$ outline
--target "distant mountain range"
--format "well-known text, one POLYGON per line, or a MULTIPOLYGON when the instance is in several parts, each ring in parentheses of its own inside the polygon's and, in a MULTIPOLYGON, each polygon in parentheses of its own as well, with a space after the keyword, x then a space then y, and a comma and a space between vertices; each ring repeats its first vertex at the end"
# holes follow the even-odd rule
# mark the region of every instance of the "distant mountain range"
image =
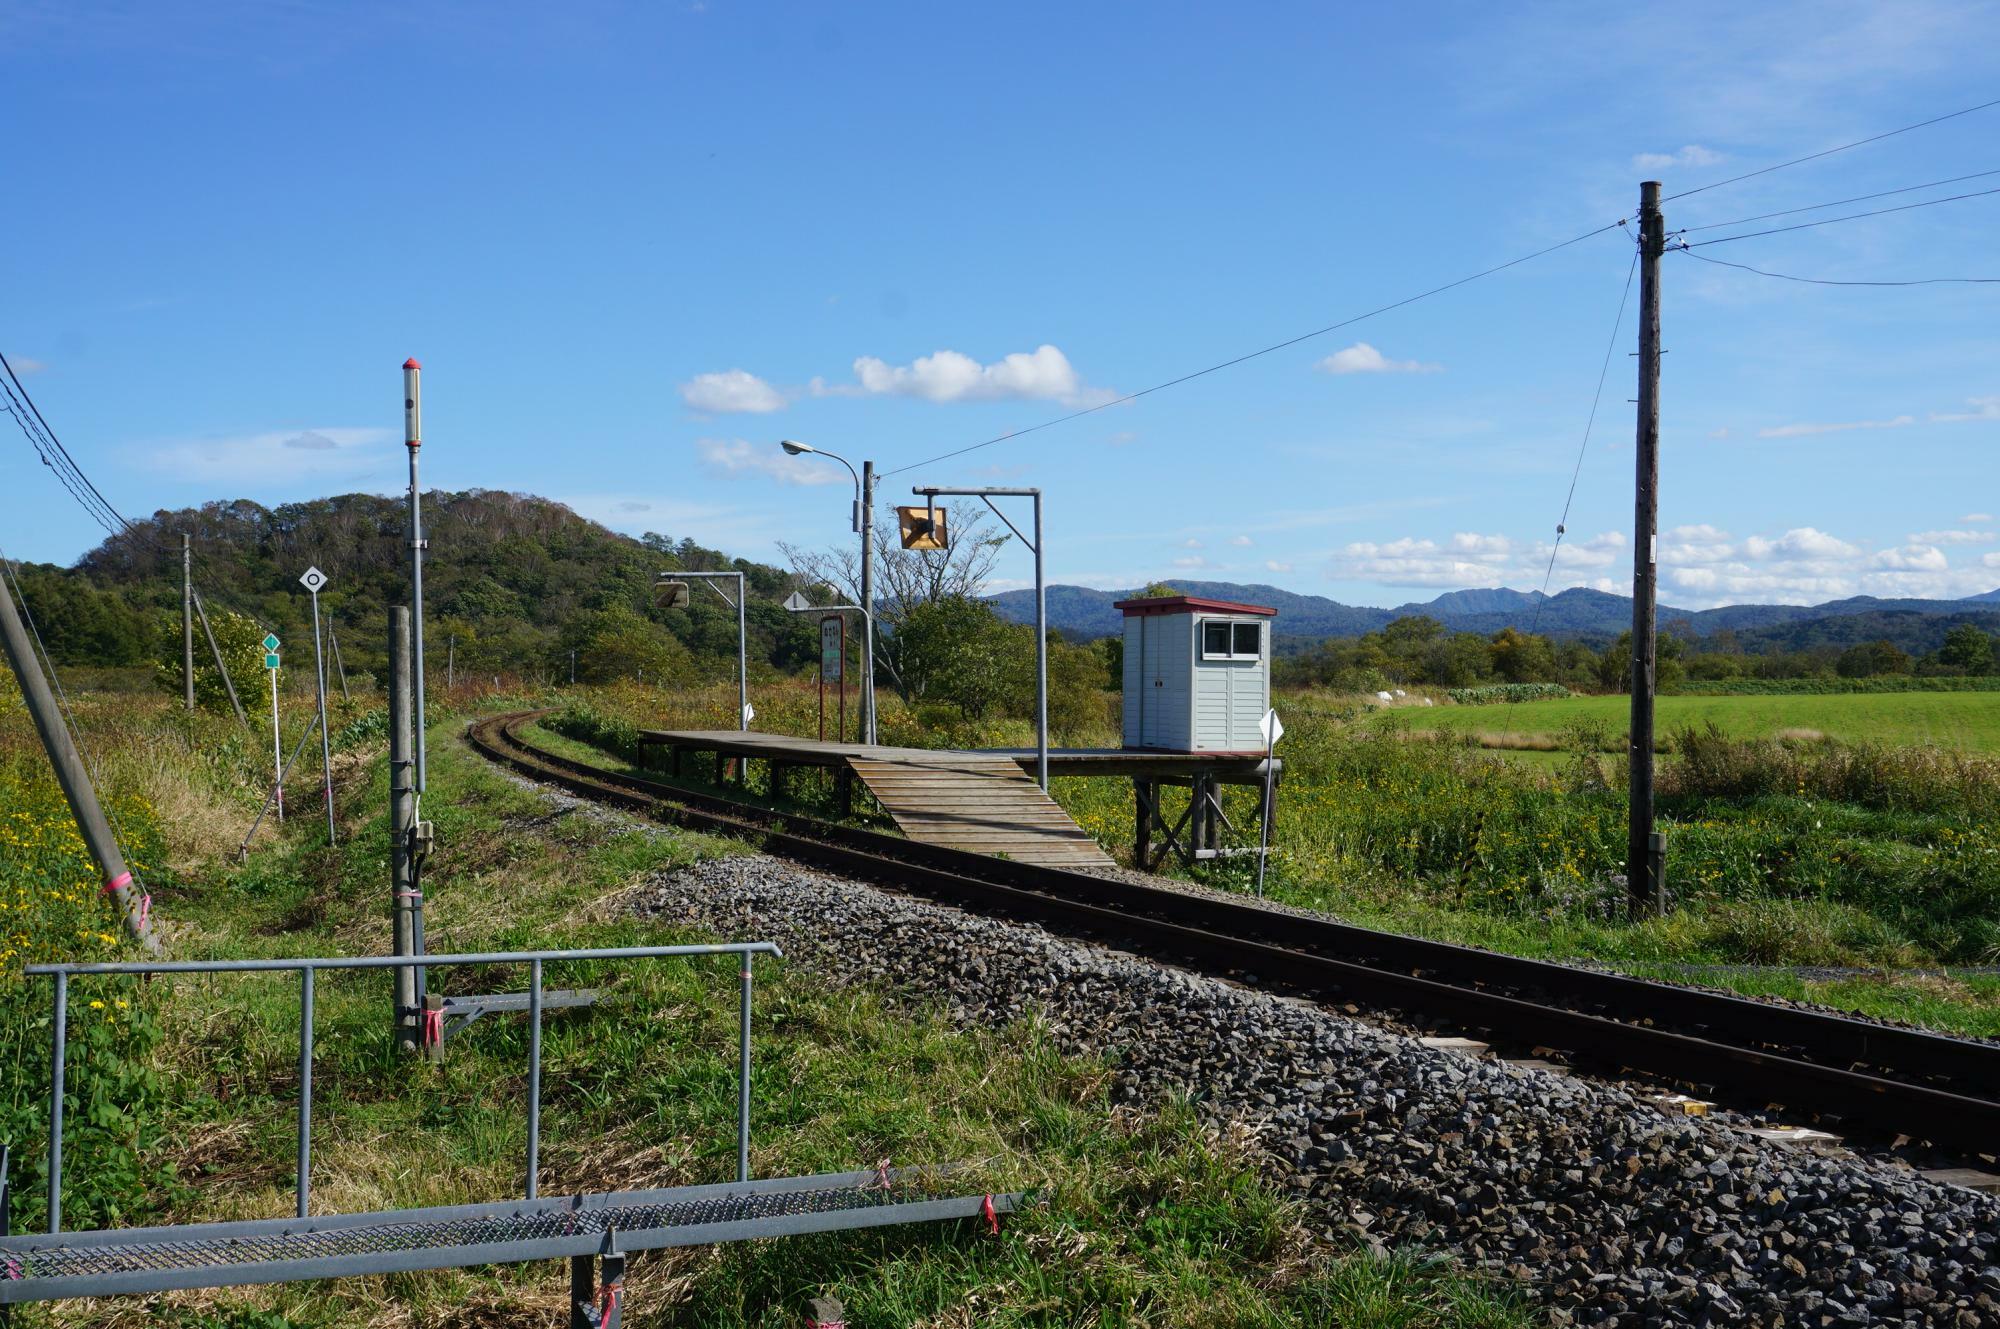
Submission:
MULTIPOLYGON (((1426 614, 1453 630, 1490 634, 1509 626, 1602 644, 1631 626, 1631 598, 1578 587, 1550 596, 1504 588, 1461 590, 1391 608, 1359 607, 1261 584, 1177 580, 1172 584, 1187 594, 1271 606, 1279 611, 1273 640, 1295 646, 1329 637, 1353 636, 1376 630, 1397 618, 1426 614)), ((1705 639, 1727 629, 1747 649, 1801 649, 1818 645, 1845 646, 1886 637, 1909 651, 1932 651, 1955 624, 1969 621, 1990 632, 2000 632, 2000 589, 1959 600, 1852 598, 1811 606, 1771 604, 1730 606, 1697 612, 1661 604, 1658 613, 1661 626, 1705 639)), ((1073 639, 1086 640, 1122 632, 1122 616, 1112 604, 1135 593, 1059 585, 1047 588, 1050 625, 1073 639)), ((1033 591, 1016 589, 989 597, 999 613, 1010 621, 1033 622, 1033 591)))

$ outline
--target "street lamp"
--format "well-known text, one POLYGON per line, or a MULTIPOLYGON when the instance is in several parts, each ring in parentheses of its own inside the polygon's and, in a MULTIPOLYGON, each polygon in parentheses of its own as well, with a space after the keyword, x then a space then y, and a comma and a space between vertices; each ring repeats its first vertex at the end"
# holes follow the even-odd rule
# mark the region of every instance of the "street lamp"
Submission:
POLYGON ((786 454, 796 456, 811 454, 838 461, 849 470, 856 486, 851 518, 853 529, 860 535, 861 553, 859 596, 864 619, 864 649, 862 691, 863 741, 871 746, 876 740, 875 672, 873 648, 872 556, 873 552, 872 512, 874 469, 872 461, 864 461, 858 474, 851 462, 838 454, 791 439, 782 439, 779 444, 786 454))

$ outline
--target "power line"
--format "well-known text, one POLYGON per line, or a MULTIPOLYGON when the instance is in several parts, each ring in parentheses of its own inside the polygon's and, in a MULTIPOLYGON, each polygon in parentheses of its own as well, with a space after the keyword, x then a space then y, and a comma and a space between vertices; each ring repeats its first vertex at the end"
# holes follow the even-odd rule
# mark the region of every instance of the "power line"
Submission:
POLYGON ((1743 264, 1729 262, 1697 254, 1686 248, 1677 251, 1704 262, 1750 272, 1761 276, 1808 284, 1850 287, 1904 287, 1937 284, 2000 284, 2000 278, 1976 277, 1949 277, 1903 280, 1840 280, 1805 277, 1770 271, 1743 264))
POLYGON ((1618 220, 1569 239, 1397 301, 1180 376, 1116 398, 883 473, 882 479, 961 456, 996 444, 1066 423, 1273 353, 1434 296, 1532 260, 1625 225, 1627 219, 1618 220))
POLYGON ((1694 248, 1818 227, 1831 224, 1925 208, 1951 202, 2000 194, 2000 186, 1992 189, 1977 191, 1888 208, 1794 224, 1789 226, 1756 231, 1686 244, 1683 248, 1694 248))
POLYGON ((1662 202, 1690 196, 1809 162, 2000 105, 2000 98, 1948 113, 1791 160, 1667 196, 1662 202))
POLYGON ((1612 333, 1606 350, 1562 512, 1544 579, 1541 599, 1537 602, 1530 635, 1536 632, 1552 578, 1553 568, 1566 530, 1566 526, 1604 388, 1622 324, 1639 258, 1637 250, 1629 267, 1612 333))
POLYGON ((1907 193, 2000 174, 1999 168, 1936 181, 1821 203, 1750 216, 1725 222, 1715 222, 1679 228, 1677 234, 1683 234, 1744 224, 1907 193))
MULTIPOLYGON (((0 369, 4 369, 6 378, 11 383, 10 398, 17 395, 39 426, 41 435, 63 460, 69 470, 94 499, 97 506, 128 530, 132 526, 102 494, 77 464, 49 426, 4 355, 0 352, 0 369)), ((17 420, 26 428, 27 421, 17 413, 17 420)))

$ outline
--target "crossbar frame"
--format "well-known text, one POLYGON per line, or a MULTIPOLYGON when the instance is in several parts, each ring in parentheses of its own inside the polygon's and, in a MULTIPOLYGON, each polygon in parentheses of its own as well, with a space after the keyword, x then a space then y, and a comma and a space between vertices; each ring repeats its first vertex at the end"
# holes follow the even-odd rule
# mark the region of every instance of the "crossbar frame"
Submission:
POLYGON ((721 955, 740 956, 738 1104, 738 1183, 748 1182, 751 1051, 750 1028, 753 956, 783 954, 775 942, 760 941, 651 947, 565 949, 410 956, 320 957, 222 960, 33 964, 24 972, 53 978, 48 1194, 48 1236, 60 1235, 68 997, 71 978, 81 976, 293 972, 300 974, 299 1100, 296 1154, 297 1219, 307 1218, 310 1190, 313 1031, 317 972, 343 970, 528 964, 531 986, 526 1002, 530 1023, 528 1134, 524 1189, 528 1201, 538 1196, 542 1013, 544 1008, 543 971, 550 962, 653 959, 721 955))

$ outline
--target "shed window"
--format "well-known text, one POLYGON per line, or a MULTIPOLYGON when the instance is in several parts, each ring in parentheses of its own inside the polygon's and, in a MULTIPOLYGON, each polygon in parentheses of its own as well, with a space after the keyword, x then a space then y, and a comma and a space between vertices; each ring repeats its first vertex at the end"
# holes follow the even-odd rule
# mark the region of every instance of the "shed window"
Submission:
POLYGON ((1202 623, 1202 658, 1213 660, 1248 659, 1253 660, 1261 658, 1261 624, 1208 620, 1202 623))

